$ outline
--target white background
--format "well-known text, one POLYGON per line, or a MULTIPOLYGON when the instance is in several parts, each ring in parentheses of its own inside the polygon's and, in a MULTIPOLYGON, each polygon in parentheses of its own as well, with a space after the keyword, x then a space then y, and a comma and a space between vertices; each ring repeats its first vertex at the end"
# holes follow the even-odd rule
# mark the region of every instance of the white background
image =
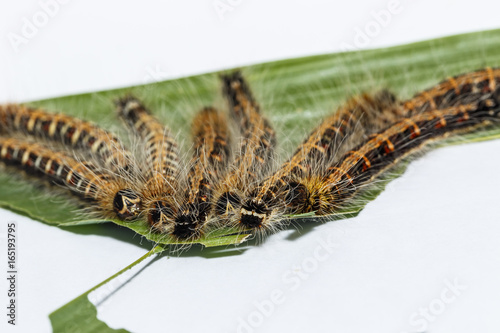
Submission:
MULTIPOLYGON (((293 231, 286 231, 272 237, 261 246, 251 246, 239 254, 216 255, 212 250, 193 250, 180 257, 163 257, 152 262, 98 307, 99 317, 113 327, 139 332, 160 331, 259 332, 335 331, 340 332, 414 332, 426 329, 430 332, 499 332, 500 283, 500 209, 498 205, 500 141, 437 149, 411 164, 405 175, 395 181, 356 218, 317 226, 300 237, 293 237, 293 231), (330 253, 320 245, 333 240, 335 247, 330 253), (428 320, 418 313, 430 307, 428 320), (276 293, 282 293, 278 302, 270 303, 276 293)), ((362 28, 373 19, 370 13, 387 7, 390 1, 256 1, 222 1, 234 9, 219 16, 212 1, 68 1, 35 33, 16 49, 8 40, 12 33, 21 35, 25 17, 30 20, 43 8, 38 1, 0 1, 0 102, 25 101, 138 84, 277 59, 339 51, 342 42, 352 43, 356 28, 362 28)), ((104 225, 97 231, 83 228, 61 230, 0 209, 2 224, 16 220, 20 245, 19 270, 18 326, 8 331, 23 332, 50 332, 48 314, 141 256, 151 245, 127 231, 104 225)), ((389 46, 453 34, 497 28, 499 5, 491 1, 400 1, 401 11, 370 43, 369 47, 389 46)), ((0 309, 4 308, 7 287, 3 278, 0 284, 0 309)), ((0 310, 1 327, 6 327, 5 310, 0 310)), ((2 245, 5 241, 5 225, 0 232, 2 245)))

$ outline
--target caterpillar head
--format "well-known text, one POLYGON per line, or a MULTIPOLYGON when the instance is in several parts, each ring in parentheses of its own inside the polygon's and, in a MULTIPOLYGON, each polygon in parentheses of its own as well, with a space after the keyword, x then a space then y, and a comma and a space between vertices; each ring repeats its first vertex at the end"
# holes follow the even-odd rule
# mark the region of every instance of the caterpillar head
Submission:
POLYGON ((195 204, 191 203, 185 205, 181 207, 178 213, 175 218, 175 222, 174 229, 172 233, 175 237, 181 240, 186 240, 199 237, 201 233, 201 230, 205 224, 211 207, 210 203, 206 201, 201 201, 195 204))
POLYGON ((113 209, 119 219, 124 220, 131 220, 135 218, 140 212, 142 207, 142 199, 138 193, 131 189, 124 189, 117 192, 113 200, 113 209))
POLYGON ((261 197, 257 196, 253 196, 243 203, 241 210, 240 224, 244 227, 251 229, 276 228, 279 221, 279 216, 286 214, 294 214, 307 212, 313 210, 315 206, 311 198, 307 186, 301 183, 292 181, 282 188, 270 188, 265 195, 261 197))
POLYGON ((175 214, 175 210, 171 204, 166 200, 154 200, 149 206, 147 217, 149 224, 155 229, 161 232, 165 232, 171 224, 171 220, 172 221, 175 214))
POLYGON ((283 211, 279 209, 282 205, 283 199, 283 193, 282 189, 276 186, 267 187, 265 186, 258 186, 251 191, 249 196, 243 203, 241 207, 239 223, 243 227, 247 229, 262 230, 270 226, 274 219, 276 212, 283 211))
POLYGON ((236 193, 232 191, 228 191, 221 194, 215 203, 215 214, 219 217, 228 217, 234 215, 241 206, 241 197, 236 193))
POLYGON ((239 223, 245 228, 252 229, 261 229, 266 225, 270 215, 272 211, 267 203, 263 200, 254 198, 247 201, 243 204, 240 211, 241 215, 239 223))

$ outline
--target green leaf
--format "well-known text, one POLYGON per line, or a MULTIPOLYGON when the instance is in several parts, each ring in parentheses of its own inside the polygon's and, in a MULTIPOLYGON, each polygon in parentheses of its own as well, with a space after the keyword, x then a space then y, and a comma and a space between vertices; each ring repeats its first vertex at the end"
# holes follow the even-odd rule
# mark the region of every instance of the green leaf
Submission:
POLYGON ((89 301, 88 296, 91 292, 103 286, 152 255, 162 252, 165 248, 161 246, 157 246, 137 260, 114 275, 99 284, 52 313, 49 316, 54 333, 71 333, 76 331, 81 332, 123 333, 129 332, 123 329, 116 330, 111 328, 97 318, 97 310, 94 305, 89 301))
POLYGON ((85 332, 122 333, 126 333, 130 331, 122 329, 116 330, 110 328, 103 322, 97 319, 97 311, 94 305, 88 300, 87 293, 85 293, 49 315, 54 333, 69 333, 77 331, 82 332, 85 330, 85 332))
MULTIPOLYGON (((402 99, 410 97, 418 91, 430 87, 448 77, 488 66, 495 67, 500 66, 500 29, 482 32, 455 36, 384 49, 315 56, 250 66, 243 69, 266 115, 272 122, 279 136, 280 150, 284 155, 289 154, 308 132, 326 115, 331 112, 349 96, 364 91, 388 88, 393 91, 402 99)), ((171 128, 180 132, 181 146, 189 146, 189 125, 193 115, 201 106, 208 105, 225 106, 221 96, 217 73, 202 75, 129 88, 70 96, 34 102, 29 104, 74 115, 96 122, 126 138, 126 134, 114 114, 112 100, 126 93, 137 95, 171 128)), ((99 223, 108 221, 90 220, 75 214, 79 207, 65 195, 47 196, 48 191, 17 178, 13 179, 3 172, 0 176, 0 205, 51 225, 68 226, 99 223)), ((234 234, 235 230, 226 229, 209 235, 198 241, 207 246, 212 246, 241 243, 249 236, 234 234)), ((160 235, 152 234, 144 222, 125 223, 120 221, 112 221, 129 228, 153 241, 161 243, 173 243, 173 239, 160 235)), ((500 138, 500 128, 475 133, 465 136, 470 142, 500 138)), ((365 194, 367 201, 375 198, 382 189, 378 188, 365 194)), ((363 207, 349 207, 346 216, 355 214, 363 207)), ((397 171, 403 172, 404 166, 397 171)))

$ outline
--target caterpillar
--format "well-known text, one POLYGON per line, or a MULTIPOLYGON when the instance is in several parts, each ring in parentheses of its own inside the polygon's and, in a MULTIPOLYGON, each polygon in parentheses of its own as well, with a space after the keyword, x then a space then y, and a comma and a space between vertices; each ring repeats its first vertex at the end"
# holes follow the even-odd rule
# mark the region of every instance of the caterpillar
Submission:
MULTIPOLYGON (((321 175, 321 171, 312 171, 300 166, 293 171, 296 166, 289 161, 282 167, 290 170, 282 169, 258 186, 252 189, 250 196, 246 198, 236 221, 246 228, 261 228, 272 225, 278 210, 285 210, 297 214, 305 212, 316 211, 320 214, 316 199, 308 199, 310 187, 320 186, 321 182, 317 181, 311 181, 309 187, 303 184, 314 173, 321 175)), ((478 108, 474 114, 479 119, 481 119, 483 104, 479 105, 477 101, 495 95, 496 88, 500 79, 500 70, 487 68, 482 70, 456 76, 440 83, 434 87, 416 95, 411 99, 402 103, 404 109, 403 114, 419 116, 428 112, 435 115, 440 109, 450 111, 446 107, 450 105, 478 108)), ((320 163, 323 169, 331 170, 331 159, 328 163, 320 163)), ((443 126, 447 131, 447 135, 457 130, 452 126, 443 126)), ((320 151, 327 156, 329 152, 321 149, 322 147, 315 145, 315 149, 320 151)), ((305 156, 305 161, 318 161, 313 156, 305 156)), ((440 137, 440 130, 426 135, 440 137)), ((299 149, 309 153, 307 146, 301 145, 299 149)), ((468 126, 467 131, 473 131, 477 126, 468 126)), ((332 200, 325 200, 333 206, 332 200)), ((494 104, 490 98, 486 100, 494 104)), ((388 166, 396 162, 388 162, 388 166)), ((462 125, 467 122, 461 120, 462 125)), ((341 161, 348 157, 344 156, 341 161)), ((413 120, 409 119, 413 122, 420 119, 413 120)), ((414 152, 409 150, 408 154, 414 152)), ((336 180, 332 177, 330 181, 336 180)), ((321 126, 316 130, 321 130, 321 126)), ((386 161, 390 161, 389 156, 386 161)), ((311 177, 315 179, 319 177, 311 177)))
POLYGON ((152 216, 152 222, 155 229, 165 234, 171 234, 175 239, 184 240, 198 238, 212 208, 212 202, 213 184, 219 179, 226 168, 231 154, 229 140, 227 121, 223 113, 212 107, 206 107, 197 113, 192 123, 192 128, 194 147, 194 152, 189 171, 186 179, 187 183, 184 190, 179 191, 177 195, 164 197, 158 200, 158 209, 152 216))
POLYGON ((240 207, 242 198, 249 185, 259 180, 270 168, 276 143, 276 135, 268 120, 261 115, 260 108, 255 100, 249 87, 240 72, 236 71, 230 74, 222 76, 223 92, 229 104, 230 116, 239 123, 239 128, 242 136, 238 153, 227 174, 216 186, 214 201, 215 208, 213 217, 218 224, 221 218, 230 222, 231 217, 240 207))
POLYGON ((423 146, 433 141, 444 138, 452 134, 470 132, 485 126, 499 121, 500 109, 500 90, 495 88, 495 92, 482 96, 476 103, 462 104, 448 108, 431 110, 403 119, 384 130, 372 135, 370 138, 348 153, 338 162, 331 166, 323 175, 313 175, 290 183, 291 189, 288 193, 283 206, 271 201, 262 205, 260 210, 250 218, 242 214, 241 222, 250 227, 258 229, 274 228, 273 224, 278 223, 276 208, 283 209, 292 214, 302 213, 314 211, 318 215, 330 214, 336 211, 365 186, 370 183, 379 175, 396 164, 401 159, 420 150, 423 146))
POLYGON ((52 183, 63 185, 74 194, 83 199, 91 201, 96 204, 96 209, 106 218, 118 218, 126 221, 136 218, 140 211, 142 203, 137 190, 128 186, 125 182, 119 180, 100 170, 100 168, 89 162, 79 162, 65 153, 56 151, 39 144, 20 139, 0 137, 0 160, 9 165, 24 169, 29 174, 47 179, 52 183))
POLYGON ((161 123, 144 105, 139 99, 131 95, 115 100, 116 112, 130 130, 144 142, 146 162, 142 172, 142 189, 141 193, 144 203, 143 208, 145 212, 146 218, 153 230, 162 230, 172 219, 175 211, 172 197, 178 189, 179 163, 179 155, 178 146, 169 128, 161 123))
POLYGON ((17 104, 8 104, 6 105, 0 105, 0 133, 4 133, 10 135, 16 133, 20 134, 26 137, 32 137, 46 141, 56 143, 88 155, 91 154, 101 158, 96 160, 100 162, 104 167, 115 172, 128 171, 130 167, 131 154, 116 136, 92 123, 60 113, 52 113, 39 109, 17 104))

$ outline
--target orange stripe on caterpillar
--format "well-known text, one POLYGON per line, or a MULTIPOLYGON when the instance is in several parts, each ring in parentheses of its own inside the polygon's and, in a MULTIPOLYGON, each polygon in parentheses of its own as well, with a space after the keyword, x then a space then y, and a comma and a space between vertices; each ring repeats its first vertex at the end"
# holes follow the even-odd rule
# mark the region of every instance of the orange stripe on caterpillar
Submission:
POLYGON ((487 68, 455 76, 443 81, 431 88, 419 93, 404 103, 405 108, 415 114, 436 108, 440 109, 459 104, 465 104, 471 102, 480 95, 486 94, 495 91, 500 82, 500 68, 487 68))
POLYGON ((230 108, 230 113, 233 118, 242 123, 240 127, 242 133, 245 132, 248 127, 247 123, 250 117, 249 112, 260 112, 259 106, 256 102, 248 85, 240 71, 235 71, 226 75, 221 75, 223 95, 227 98, 230 108))

